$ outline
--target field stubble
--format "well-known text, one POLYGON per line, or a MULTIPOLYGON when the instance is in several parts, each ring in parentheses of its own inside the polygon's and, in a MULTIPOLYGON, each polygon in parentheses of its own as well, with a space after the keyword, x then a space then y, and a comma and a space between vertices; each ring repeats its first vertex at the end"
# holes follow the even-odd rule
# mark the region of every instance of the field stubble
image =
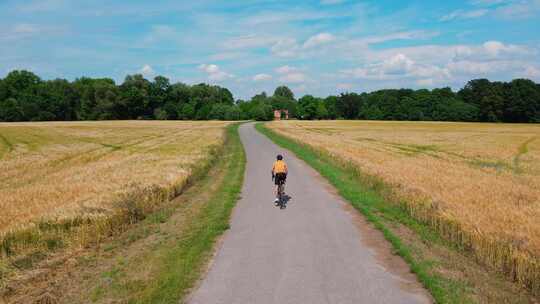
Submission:
MULTIPOLYGON (((68 240, 83 245, 114 232, 127 222, 136 221, 156 205, 179 194, 190 179, 201 167, 207 166, 224 141, 225 122, 116 121, 112 122, 7 123, 0 124, 0 229, 2 255, 9 256, 28 253, 32 256, 45 250, 60 246, 67 240, 62 234, 70 235, 74 226, 78 234, 68 240)), ((18 263, 27 263, 28 256, 18 263)))
POLYGON ((504 272, 514 280, 528 287, 536 293, 540 293, 540 194, 540 125, 530 125, 409 122, 332 121, 283 121, 268 124, 270 128, 281 134, 311 145, 347 162, 351 162, 363 172, 381 179, 392 187, 396 200, 403 202, 412 216, 430 224, 446 238, 473 252, 478 260, 504 272))

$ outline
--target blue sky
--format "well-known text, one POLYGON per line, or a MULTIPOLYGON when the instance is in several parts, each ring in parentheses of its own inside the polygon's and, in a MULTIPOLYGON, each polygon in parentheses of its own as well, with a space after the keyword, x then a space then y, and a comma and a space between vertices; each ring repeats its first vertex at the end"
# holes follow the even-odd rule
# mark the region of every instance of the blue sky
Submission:
POLYGON ((361 92, 384 88, 429 88, 447 86, 458 89, 468 80, 481 77, 493 80, 507 80, 524 77, 540 82, 540 0, 497 0, 437 1, 352 1, 342 0, 274 1, 253 0, 237 1, 144 1, 136 0, 114 1, 96 0, 92 1, 58 0, 24 1, 0 0, 0 78, 13 69, 28 69, 47 79, 60 77, 72 80, 80 76, 110 77, 121 83, 126 74, 141 73, 150 79, 159 74, 189 84, 205 82, 227 86, 237 98, 247 98, 262 91, 272 92, 277 85, 285 84, 292 88, 297 96, 309 93, 320 97, 346 91, 361 92))

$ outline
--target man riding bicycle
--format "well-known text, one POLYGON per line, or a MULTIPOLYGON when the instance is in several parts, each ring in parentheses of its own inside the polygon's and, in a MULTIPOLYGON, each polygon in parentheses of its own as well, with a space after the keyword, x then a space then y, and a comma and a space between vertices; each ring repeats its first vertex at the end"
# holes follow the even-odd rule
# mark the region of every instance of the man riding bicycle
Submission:
POLYGON ((280 185, 283 192, 284 190, 284 185, 286 181, 288 170, 287 164, 283 161, 283 156, 281 155, 277 155, 277 159, 274 163, 272 169, 272 177, 275 183, 276 187, 275 191, 276 195, 275 203, 276 201, 276 203, 280 200, 279 195, 280 195, 279 191, 280 185))

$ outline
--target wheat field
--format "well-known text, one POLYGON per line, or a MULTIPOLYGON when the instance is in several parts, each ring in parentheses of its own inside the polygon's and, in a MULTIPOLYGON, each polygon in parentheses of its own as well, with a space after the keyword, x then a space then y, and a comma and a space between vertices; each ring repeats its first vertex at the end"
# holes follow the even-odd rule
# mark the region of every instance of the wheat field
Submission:
POLYGON ((131 121, 113 121, 109 122, 60 122, 38 123, 0 123, 0 220, 0 233, 17 230, 43 219, 57 221, 77 217, 107 216, 114 208, 114 201, 119 197, 137 189, 153 186, 158 187, 180 187, 185 183, 193 168, 223 143, 227 122, 131 121))
POLYGON ((268 124, 271 129, 283 135, 308 144, 352 164, 368 175, 375 176, 386 182, 401 201, 405 201, 411 214, 436 228, 446 237, 473 251, 479 260, 503 270, 514 279, 540 291, 540 125, 421 122, 331 121, 281 121, 268 124))

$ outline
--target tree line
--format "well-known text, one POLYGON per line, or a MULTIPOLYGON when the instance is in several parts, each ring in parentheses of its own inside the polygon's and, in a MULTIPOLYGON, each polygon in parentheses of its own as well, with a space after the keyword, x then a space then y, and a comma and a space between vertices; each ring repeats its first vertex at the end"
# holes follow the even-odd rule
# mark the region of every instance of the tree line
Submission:
POLYGON ((287 109, 290 117, 301 119, 358 119, 383 120, 461 121, 539 123, 540 119, 540 85, 528 79, 516 79, 510 82, 492 82, 486 79, 471 80, 457 93, 448 88, 440 88, 431 90, 393 89, 380 90, 368 93, 348 93, 322 98, 306 95, 296 100, 292 91, 286 86, 277 87, 271 96, 263 92, 254 96, 249 100, 236 100, 228 89, 215 85, 203 84, 189 85, 181 83, 172 83, 164 76, 157 76, 151 81, 139 74, 129 75, 118 86, 113 79, 83 77, 71 82, 64 79, 43 80, 30 71, 13 71, 0 81, 0 121, 106 120, 128 119, 191 120, 270 120, 274 118, 274 109, 287 109))

